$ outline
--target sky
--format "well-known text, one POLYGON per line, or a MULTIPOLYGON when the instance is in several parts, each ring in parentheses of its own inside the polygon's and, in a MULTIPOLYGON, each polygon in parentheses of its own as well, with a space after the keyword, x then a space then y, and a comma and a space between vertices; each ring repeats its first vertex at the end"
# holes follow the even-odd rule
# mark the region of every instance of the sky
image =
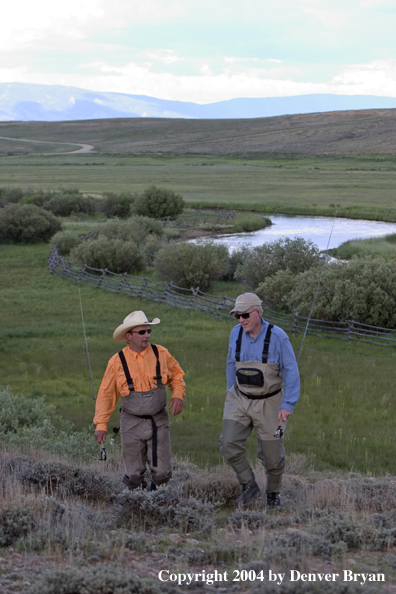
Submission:
POLYGON ((69 0, 62 2, 43 0, 11 0, 1 9, 0 26, 0 82, 19 82, 73 86, 96 91, 109 91, 199 103, 208 103, 242 97, 276 97, 318 93, 396 97, 396 0, 69 0))

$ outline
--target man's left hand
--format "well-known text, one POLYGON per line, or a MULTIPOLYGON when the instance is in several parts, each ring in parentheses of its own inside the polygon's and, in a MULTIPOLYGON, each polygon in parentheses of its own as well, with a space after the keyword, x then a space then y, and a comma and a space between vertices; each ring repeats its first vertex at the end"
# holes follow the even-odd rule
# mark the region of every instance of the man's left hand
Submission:
POLYGON ((285 409, 280 408, 278 415, 278 421, 281 422, 285 422, 291 414, 291 412, 285 409))
POLYGON ((173 410, 172 411, 172 415, 175 416, 182 412, 183 408, 183 400, 182 400, 178 398, 171 398, 170 403, 168 408, 173 410))

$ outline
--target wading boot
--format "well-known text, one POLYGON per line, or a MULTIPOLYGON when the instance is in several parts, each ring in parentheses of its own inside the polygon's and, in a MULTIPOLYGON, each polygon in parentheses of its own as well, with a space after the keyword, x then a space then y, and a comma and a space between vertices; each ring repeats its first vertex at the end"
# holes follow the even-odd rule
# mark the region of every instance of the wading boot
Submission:
POLYGON ((282 506, 281 497, 279 493, 268 493, 267 491, 267 505, 269 509, 274 509, 283 507, 282 506))
POLYGON ((259 487, 255 481, 248 486, 246 485, 242 485, 242 490, 241 494, 235 502, 235 507, 244 507, 249 505, 254 502, 255 499, 259 496, 261 492, 259 487))

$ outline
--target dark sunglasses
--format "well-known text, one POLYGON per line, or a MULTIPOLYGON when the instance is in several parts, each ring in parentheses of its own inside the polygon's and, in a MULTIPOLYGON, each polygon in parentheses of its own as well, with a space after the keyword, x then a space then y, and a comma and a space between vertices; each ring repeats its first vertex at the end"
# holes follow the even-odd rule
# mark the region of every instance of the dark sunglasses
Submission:
POLYGON ((144 335, 147 333, 150 335, 152 330, 150 329, 145 329, 147 330, 143 330, 135 331, 136 332, 131 331, 131 333, 136 333, 143 336, 144 335))
POLYGON ((248 312, 250 313, 244 313, 240 314, 236 313, 234 315, 236 319, 241 319, 239 318, 247 319, 251 316, 249 315, 253 312, 248 312))

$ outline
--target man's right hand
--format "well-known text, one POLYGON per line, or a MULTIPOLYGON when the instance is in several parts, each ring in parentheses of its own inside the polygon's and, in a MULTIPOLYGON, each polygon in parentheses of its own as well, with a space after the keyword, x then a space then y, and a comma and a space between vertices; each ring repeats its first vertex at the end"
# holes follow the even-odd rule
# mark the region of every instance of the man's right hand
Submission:
POLYGON ((103 444, 105 441, 107 435, 107 431, 99 430, 97 431, 95 431, 94 436, 96 440, 99 444, 103 444))

